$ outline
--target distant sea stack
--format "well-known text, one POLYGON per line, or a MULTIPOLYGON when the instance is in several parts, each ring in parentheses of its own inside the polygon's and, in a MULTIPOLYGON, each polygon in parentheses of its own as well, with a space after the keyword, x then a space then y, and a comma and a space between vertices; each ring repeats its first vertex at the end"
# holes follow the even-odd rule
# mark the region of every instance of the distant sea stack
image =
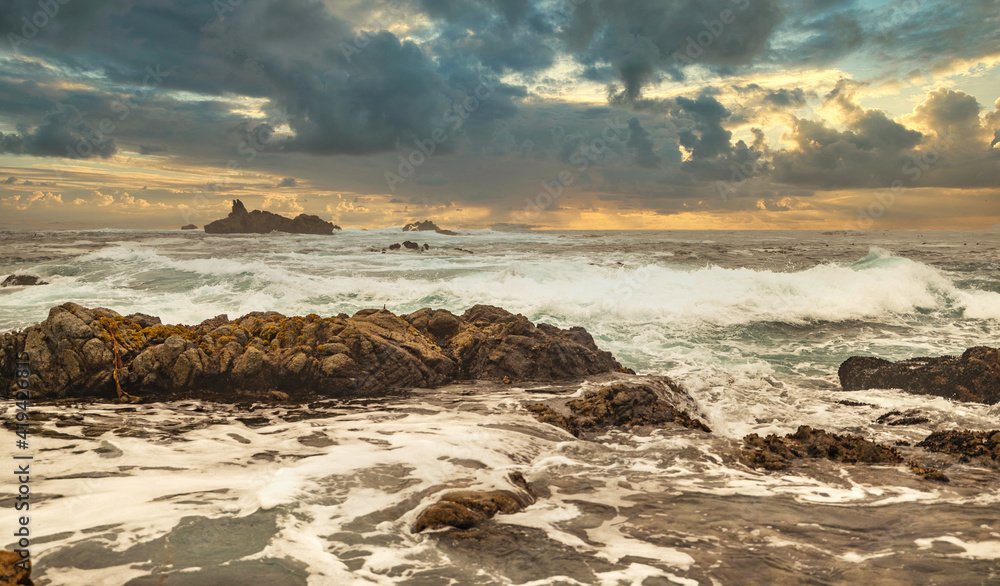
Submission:
POLYGON ((182 225, 181 230, 196 230, 197 226, 193 224, 189 224, 184 226, 183 227, 182 225))
POLYGON ((211 234, 233 234, 250 233, 265 234, 277 231, 286 233, 327 235, 332 234, 334 230, 340 230, 340 227, 323 220, 317 216, 302 214, 292 219, 266 211, 256 210, 249 212, 239 199, 233 201, 232 210, 228 217, 212 222, 204 227, 205 232, 211 234))
POLYGON ((403 232, 416 231, 434 231, 440 234, 447 235, 459 235, 455 232, 450 230, 445 230, 440 228, 431 221, 427 220, 421 222, 409 223, 403 227, 403 232))

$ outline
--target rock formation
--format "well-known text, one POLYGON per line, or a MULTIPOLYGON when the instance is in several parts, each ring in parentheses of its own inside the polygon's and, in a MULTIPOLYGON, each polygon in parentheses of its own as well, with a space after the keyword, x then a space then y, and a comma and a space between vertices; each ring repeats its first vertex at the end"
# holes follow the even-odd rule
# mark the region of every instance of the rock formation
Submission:
POLYGON ((1000 464, 1000 430, 992 430, 990 431, 939 431, 932 434, 916 445, 930 451, 946 453, 959 456, 960 460, 967 462, 972 458, 985 458, 1000 464))
POLYGON ((795 433, 782 437, 772 434, 762 438, 756 434, 750 434, 744 438, 744 459, 749 466, 771 470, 782 470, 788 467, 795 458, 823 458, 845 463, 876 463, 897 464, 903 461, 902 455, 893 447, 886 446, 852 435, 839 435, 801 425, 795 433))
POLYGON ((89 309, 69 302, 50 310, 47 320, 23 330, 0 335, 0 389, 13 390, 16 354, 25 351, 31 354, 33 395, 41 400, 69 397, 115 398, 121 392, 128 395, 166 398, 199 397, 224 401, 237 396, 257 398, 281 391, 292 398, 372 396, 414 387, 434 387, 460 380, 565 381, 622 368, 610 353, 599 350, 584 328, 561 329, 547 324, 533 325, 528 319, 496 307, 476 305, 459 317, 445 310, 423 309, 407 315, 372 309, 325 318, 314 314, 290 318, 275 312, 254 312, 234 320, 221 315, 194 326, 160 324, 158 318, 141 314, 124 316, 105 308, 89 309))
POLYGON ((291 219, 267 211, 255 210, 250 213, 239 199, 233 201, 232 211, 227 218, 214 221, 204 227, 205 232, 211 234, 227 234, 250 233, 266 234, 274 231, 298 234, 315 234, 328 235, 341 228, 316 216, 303 214, 291 219))
POLYGON ((849 391, 877 388, 898 388, 911 393, 939 396, 956 400, 994 404, 1000 401, 1000 349, 979 346, 967 349, 961 356, 947 356, 936 358, 915 358, 894 363, 886 360, 870 357, 851 357, 840 366, 838 373, 843 390, 849 391))
POLYGON ((22 275, 12 274, 5 278, 1 284, 0 282, 0 287, 17 286, 25 286, 44 285, 48 283, 44 282, 39 277, 31 275, 22 275))
POLYGON ((434 231, 440 234, 447 235, 459 235, 455 232, 450 230, 444 230, 440 228, 435 224, 428 220, 406 224, 403 228, 403 232, 416 231, 434 231))
POLYGON ((703 422, 690 416, 687 411, 697 412, 698 407, 682 388, 667 377, 631 377, 626 380, 605 385, 584 394, 581 398, 570 400, 558 399, 532 404, 526 407, 538 420, 564 429, 577 437, 587 438, 613 427, 633 428, 643 426, 659 427, 671 423, 706 432, 712 431, 703 422), (678 409, 679 404, 684 410, 678 409))
POLYGON ((507 477, 516 488, 512 490, 476 491, 466 490, 450 492, 443 495, 439 501, 423 510, 418 516, 412 529, 415 534, 428 529, 438 529, 448 527, 460 529, 469 529, 492 518, 498 513, 509 514, 519 512, 536 501, 529 485, 520 473, 514 472, 507 477))
POLYGON ((183 227, 182 225, 181 230, 196 230, 197 226, 193 224, 189 224, 184 226, 183 227))

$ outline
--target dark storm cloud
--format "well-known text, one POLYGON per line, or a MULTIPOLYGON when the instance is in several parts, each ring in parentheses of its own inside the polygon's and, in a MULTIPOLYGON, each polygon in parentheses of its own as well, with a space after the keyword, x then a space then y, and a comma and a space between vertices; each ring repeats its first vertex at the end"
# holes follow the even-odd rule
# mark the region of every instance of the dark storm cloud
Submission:
POLYGON ((579 5, 562 31, 563 39, 580 63, 590 68, 595 79, 604 66, 612 65, 623 85, 622 96, 628 102, 640 97, 643 88, 663 75, 679 80, 684 78, 684 67, 695 63, 711 68, 724 69, 749 65, 767 49, 771 35, 785 16, 778 0, 682 0, 667 2, 660 0, 637 0, 626 3, 609 0, 591 0, 579 5))
POLYGON ((19 125, 16 133, 0 134, 0 154, 24 154, 45 157, 67 157, 87 159, 92 157, 109 158, 117 152, 117 147, 113 138, 109 138, 85 124, 82 120, 80 111, 73 107, 64 107, 46 115, 38 126, 31 128, 26 125, 19 125))
POLYGON ((296 179, 291 177, 285 177, 278 183, 277 187, 281 188, 288 187, 296 187, 296 179))
POLYGON ((637 164, 643 167, 655 167, 661 162, 661 157, 655 153, 655 146, 650 136, 649 132, 644 129, 636 116, 628 120, 629 136, 627 145, 637 164))
POLYGON ((730 153, 732 133, 723 126, 723 122, 730 116, 730 111, 715 98, 704 93, 694 100, 683 97, 676 98, 676 103, 679 114, 688 117, 692 126, 681 131, 679 135, 679 144, 690 152, 692 160, 707 159, 730 153))
POLYGON ((168 150, 166 147, 155 145, 148 145, 140 144, 138 146, 139 154, 146 155, 164 152, 168 150))

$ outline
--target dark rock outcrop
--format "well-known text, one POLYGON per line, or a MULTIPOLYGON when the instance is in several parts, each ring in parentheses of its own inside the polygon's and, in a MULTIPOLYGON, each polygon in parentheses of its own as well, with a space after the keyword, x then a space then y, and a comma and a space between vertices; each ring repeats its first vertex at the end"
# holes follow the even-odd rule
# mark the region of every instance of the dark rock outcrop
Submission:
POLYGON ((772 434, 762 438, 756 434, 747 435, 743 440, 746 448, 743 452, 744 461, 752 467, 770 470, 783 470, 790 466, 792 460, 802 458, 823 458, 842 463, 897 464, 902 462, 903 458, 896 448, 882 445, 853 435, 841 435, 813 429, 807 426, 800 426, 795 433, 782 437, 772 434))
POLYGON ((26 567, 16 565, 23 559, 16 551, 0 550, 0 586, 32 586, 30 564, 26 567))
POLYGON ((196 230, 197 226, 193 224, 189 224, 184 226, 183 227, 182 225, 181 230, 196 230))
POLYGON ((476 491, 466 490, 450 492, 443 495, 440 500, 423 510, 418 516, 411 531, 417 533, 429 529, 439 529, 449 527, 466 530, 492 518, 498 513, 509 514, 518 512, 535 502, 535 498, 528 484, 520 473, 514 472, 509 475, 509 479, 514 486, 515 490, 476 491))
POLYGON ((69 302, 51 309, 47 320, 18 332, 0 335, 0 389, 13 390, 16 354, 25 351, 31 354, 33 395, 41 400, 74 397, 114 398, 118 393, 115 376, 125 394, 162 398, 199 397, 223 400, 236 396, 263 397, 277 390, 297 399, 314 396, 373 396, 415 387, 434 387, 460 380, 493 380, 544 381, 567 380, 622 369, 610 354, 597 348, 592 337, 582 328, 561 329, 545 324, 534 325, 526 318, 493 306, 474 306, 459 317, 445 310, 423 309, 405 316, 372 309, 325 318, 314 314, 290 318, 275 312, 254 312, 231 321, 222 315, 194 326, 160 324, 158 318, 140 314, 124 317, 106 308, 89 309, 69 302))
POLYGON ((842 387, 847 391, 880 388, 898 388, 911 393, 939 396, 956 400, 994 404, 1000 401, 1000 349, 980 346, 967 349, 961 356, 947 356, 935 358, 915 358, 894 363, 886 360, 870 357, 851 357, 840 366, 838 373, 842 387))
POLYGON ((25 286, 44 285, 49 283, 41 280, 38 276, 28 275, 22 275, 12 274, 5 278, 1 284, 0 282, 0 287, 17 286, 25 286))
POLYGON ((931 420, 921 412, 915 409, 904 411, 893 410, 878 417, 874 423, 892 426, 900 426, 915 425, 928 422, 931 420))
POLYGON ((972 458, 985 458, 1000 464, 1000 430, 992 430, 990 431, 939 431, 932 434, 916 445, 930 451, 946 453, 959 456, 962 461, 968 462, 972 458))
POLYGON ((233 201, 232 211, 227 218, 214 221, 204 227, 205 232, 211 234, 227 234, 250 233, 264 234, 277 231, 286 233, 328 235, 341 228, 329 222, 325 221, 314 215, 301 214, 293 219, 266 211, 256 210, 249 212, 239 199, 233 201))
POLYGON ((403 228, 403 232, 416 231, 433 231, 440 234, 447 235, 459 235, 455 232, 450 230, 445 230, 440 228, 430 220, 424 220, 426 221, 406 224, 403 228))
POLYGON ((660 427, 669 423, 675 423, 688 428, 712 432, 703 422, 690 416, 687 411, 678 409, 677 404, 697 413, 697 407, 684 390, 667 377, 639 377, 635 379, 608 384, 586 393, 580 398, 571 400, 559 399, 525 406, 539 421, 560 427, 577 437, 589 437, 613 427, 634 428, 644 426, 660 427))

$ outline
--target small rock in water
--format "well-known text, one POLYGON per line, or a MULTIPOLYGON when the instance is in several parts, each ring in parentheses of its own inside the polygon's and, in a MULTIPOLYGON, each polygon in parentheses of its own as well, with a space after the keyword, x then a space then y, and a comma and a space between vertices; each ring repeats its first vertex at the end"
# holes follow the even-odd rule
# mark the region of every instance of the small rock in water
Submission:
POLYGON ((747 435, 743 440, 747 449, 743 450, 744 459, 751 467, 772 470, 784 470, 790 466, 792 460, 802 458, 823 458, 846 463, 880 463, 897 464, 902 462, 903 458, 895 448, 886 446, 852 435, 841 435, 813 429, 807 426, 800 426, 795 433, 782 437, 772 434, 762 438, 756 434, 747 435))
POLYGON ((23 286, 46 285, 48 283, 41 280, 38 276, 30 275, 21 275, 11 274, 0 284, 0 287, 17 286, 23 286))
POLYGON ((660 426, 669 423, 677 423, 685 427, 711 433, 707 425, 666 401, 662 396, 668 393, 686 397, 686 392, 665 376, 638 382, 625 382, 606 385, 575 400, 531 404, 526 407, 538 420, 564 429, 578 438, 615 427, 660 426))
POLYGON ((878 424, 883 424, 891 426, 897 426, 914 425, 928 422, 931 420, 917 409, 912 409, 904 412, 894 410, 886 413, 878 417, 874 422, 878 424))
POLYGON ((521 490, 472 491, 468 490, 457 491, 444 494, 438 502, 423 510, 418 517, 412 530, 415 534, 428 529, 438 529, 449 527, 460 529, 469 529, 493 517, 498 513, 509 514, 518 512, 536 501, 528 484, 520 473, 514 472, 509 475, 509 480, 521 490))
POLYGON ((932 434, 916 445, 931 451, 944 453, 959 456, 961 461, 968 462, 972 458, 985 458, 1000 463, 1000 430, 982 431, 967 431, 939 431, 932 434))

